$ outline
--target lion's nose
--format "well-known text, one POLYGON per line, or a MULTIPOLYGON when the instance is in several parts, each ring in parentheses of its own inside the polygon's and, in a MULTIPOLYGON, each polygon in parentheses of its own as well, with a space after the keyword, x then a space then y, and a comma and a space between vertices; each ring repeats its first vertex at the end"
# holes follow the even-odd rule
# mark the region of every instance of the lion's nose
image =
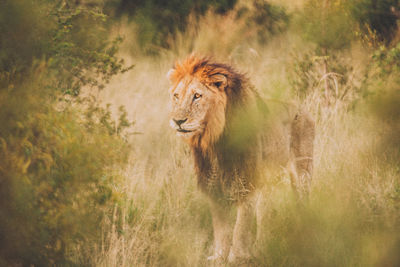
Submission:
POLYGON ((187 117, 186 119, 180 120, 173 119, 174 122, 180 127, 183 123, 187 121, 187 117))

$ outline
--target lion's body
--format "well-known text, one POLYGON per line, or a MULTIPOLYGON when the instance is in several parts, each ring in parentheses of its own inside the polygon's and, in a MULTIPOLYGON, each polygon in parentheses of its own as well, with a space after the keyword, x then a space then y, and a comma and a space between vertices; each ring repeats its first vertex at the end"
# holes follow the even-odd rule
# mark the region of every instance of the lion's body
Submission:
POLYGON ((314 131, 314 123, 309 115, 303 111, 295 113, 284 108, 272 108, 264 102, 249 83, 244 75, 238 73, 228 65, 213 63, 206 59, 191 56, 181 64, 177 64, 168 76, 172 82, 171 93, 173 97, 172 119, 171 124, 183 137, 192 148, 199 188, 210 197, 213 216, 215 247, 214 258, 225 258, 229 255, 230 260, 249 256, 249 236, 248 229, 252 211, 250 201, 252 193, 266 177, 285 169, 291 174, 293 187, 300 196, 308 193, 311 178, 314 131), (238 207, 237 220, 233 232, 233 241, 231 241, 225 207, 235 203, 238 207))

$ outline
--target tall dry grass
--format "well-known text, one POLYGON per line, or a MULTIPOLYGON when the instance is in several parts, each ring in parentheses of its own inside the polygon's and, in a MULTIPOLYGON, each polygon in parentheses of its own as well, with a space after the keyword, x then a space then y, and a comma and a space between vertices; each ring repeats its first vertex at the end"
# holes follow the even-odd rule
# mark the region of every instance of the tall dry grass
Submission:
MULTIPOLYGON (((91 260, 95 266, 211 266, 205 259, 211 254, 213 243, 211 217, 206 199, 197 189, 190 151, 175 135, 168 125, 169 85, 165 75, 175 59, 180 58, 194 50, 234 64, 238 69, 247 73, 252 82, 266 99, 297 102, 313 112, 317 122, 313 184, 309 202, 303 206, 299 206, 294 202, 288 176, 279 178, 265 177, 274 181, 262 190, 262 198, 259 206, 264 218, 263 224, 259 226, 260 237, 254 245, 253 266, 394 266, 400 263, 398 253, 400 245, 398 217, 399 199, 399 168, 389 162, 382 152, 380 140, 386 128, 360 103, 359 108, 349 109, 349 102, 338 100, 331 106, 324 106, 323 94, 315 88, 306 99, 298 100, 291 91, 290 70, 294 63, 294 55, 312 47, 292 32, 275 37, 266 45, 243 41, 240 24, 236 25, 229 15, 222 17, 208 15, 192 31, 180 37, 171 50, 163 51, 159 57, 145 57, 135 52, 134 34, 129 26, 121 26, 118 30, 127 37, 123 54, 126 62, 136 64, 133 70, 114 79, 105 91, 99 92, 99 99, 114 106, 125 105, 130 118, 136 121, 135 128, 136 134, 130 137, 133 148, 130 167, 125 172, 125 179, 118 189, 125 198, 115 208, 114 217, 101 225, 104 234, 103 242, 91 260), (223 21, 224 28, 217 27, 223 21)), ((367 53, 357 48, 346 52, 356 70, 360 70, 367 53)), ((354 74, 356 80, 362 78, 360 72, 354 74)), ((345 86, 357 86, 355 80, 345 86)))

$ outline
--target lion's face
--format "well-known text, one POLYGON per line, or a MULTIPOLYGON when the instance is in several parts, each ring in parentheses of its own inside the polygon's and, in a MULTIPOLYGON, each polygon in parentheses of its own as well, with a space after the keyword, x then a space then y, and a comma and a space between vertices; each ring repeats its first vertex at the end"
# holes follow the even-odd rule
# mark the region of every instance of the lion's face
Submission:
POLYGON ((170 120, 170 125, 177 133, 180 136, 190 143, 194 143, 201 140, 202 146, 208 146, 209 143, 216 140, 222 132, 225 124, 225 111, 227 99, 225 92, 221 88, 224 77, 215 77, 220 82, 201 82, 197 77, 187 76, 172 86, 170 90, 171 107, 170 120))

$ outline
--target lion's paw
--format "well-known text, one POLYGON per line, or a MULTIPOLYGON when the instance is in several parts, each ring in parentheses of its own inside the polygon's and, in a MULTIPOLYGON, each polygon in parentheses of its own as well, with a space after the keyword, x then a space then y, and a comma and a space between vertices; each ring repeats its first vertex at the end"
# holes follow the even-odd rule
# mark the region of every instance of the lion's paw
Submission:
POLYGON ((221 258, 223 257, 219 254, 215 254, 206 258, 208 259, 206 260, 211 261, 215 261, 223 259, 221 258))

